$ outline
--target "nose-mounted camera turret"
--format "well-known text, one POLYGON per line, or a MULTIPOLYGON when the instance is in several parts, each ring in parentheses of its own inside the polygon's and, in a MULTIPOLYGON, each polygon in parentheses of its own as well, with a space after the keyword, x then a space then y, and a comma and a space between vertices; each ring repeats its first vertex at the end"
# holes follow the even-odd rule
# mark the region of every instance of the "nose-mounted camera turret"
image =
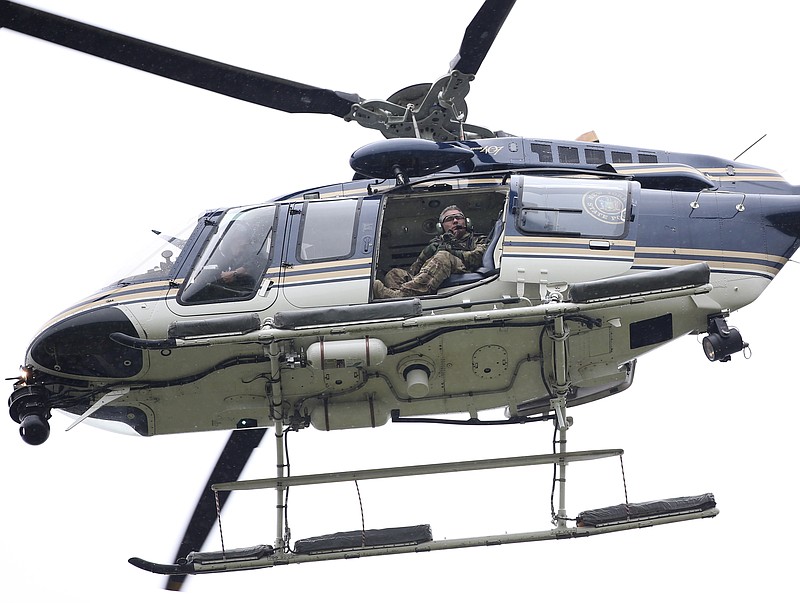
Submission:
POLYGON ((748 349, 750 345, 743 341, 742 336, 736 328, 728 326, 725 317, 718 315, 708 317, 708 323, 707 336, 703 339, 702 344, 705 355, 711 361, 727 362, 731 360, 731 354, 748 349))
POLYGON ((45 387, 34 384, 30 384, 28 379, 23 378, 16 385, 15 389, 9 397, 9 413, 12 419, 20 425, 19 430, 20 435, 25 442, 32 445, 40 445, 48 439, 50 432, 51 405, 49 403, 49 394, 45 387))

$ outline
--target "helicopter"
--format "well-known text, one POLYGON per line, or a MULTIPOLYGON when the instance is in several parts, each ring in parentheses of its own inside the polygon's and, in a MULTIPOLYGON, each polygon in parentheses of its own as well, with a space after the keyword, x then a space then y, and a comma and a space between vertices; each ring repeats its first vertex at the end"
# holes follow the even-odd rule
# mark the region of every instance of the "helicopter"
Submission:
MULTIPOLYGON (((590 283, 602 278, 612 277, 619 273, 606 274, 603 270, 606 268, 601 268, 599 272, 594 272, 589 269, 589 274, 573 281, 560 276, 556 276, 554 281, 546 280, 541 279, 541 262, 537 259, 537 267, 540 271, 539 278, 530 282, 524 280, 523 293, 528 293, 525 288, 531 288, 531 282, 536 282, 533 289, 537 289, 537 295, 527 295, 523 296, 513 295, 519 290, 519 281, 510 281, 510 276, 502 274, 503 267, 508 265, 503 256, 501 255, 497 263, 501 265, 499 274, 490 274, 487 278, 492 278, 496 281, 505 282, 511 282, 515 284, 510 290, 512 294, 504 293, 495 295, 490 298, 475 297, 475 289, 481 286, 480 284, 476 287, 476 283, 480 283, 485 279, 481 278, 474 282, 454 285, 459 290, 455 294, 452 289, 450 292, 438 294, 435 299, 429 300, 424 300, 423 307, 432 308, 436 312, 441 312, 448 313, 454 308, 447 308, 448 305, 447 300, 457 300, 458 312, 464 311, 468 313, 472 312, 472 307, 481 307, 481 303, 475 303, 475 300, 491 300, 491 304, 484 303, 483 305, 499 306, 498 310, 490 310, 491 313, 497 311, 496 318, 492 318, 492 315, 487 315, 489 320, 494 320, 511 321, 516 320, 512 312, 506 312, 503 307, 512 306, 519 302, 514 299, 525 297, 542 301, 549 295, 557 296, 562 293, 562 285, 568 287, 577 282, 583 281, 590 283), (469 298, 465 300, 464 295, 469 295, 469 298), (464 293, 467 291, 471 291, 471 293, 464 293)), ((627 185, 632 184, 637 182, 641 185, 638 193, 629 190, 627 194, 631 199, 631 204, 625 211, 625 215, 633 215, 635 210, 640 212, 636 214, 636 219, 631 221, 631 225, 638 229, 642 228, 643 220, 645 220, 645 215, 639 211, 646 202, 644 197, 637 198, 635 204, 632 198, 642 194, 647 194, 646 191, 659 190, 663 190, 662 186, 670 190, 670 196, 692 198, 687 204, 687 207, 692 208, 687 210, 692 215, 704 220, 708 220, 708 215, 701 214, 710 207, 704 202, 708 195, 702 191, 723 187, 719 187, 719 181, 729 178, 737 180, 737 185, 743 180, 750 180, 747 178, 740 178, 739 173, 731 174, 727 174, 728 166, 726 162, 725 167, 725 174, 720 173, 716 175, 716 180, 710 184, 708 180, 707 171, 705 176, 696 174, 693 170, 685 170, 676 176, 674 170, 677 166, 669 165, 667 170, 662 171, 658 169, 655 170, 655 176, 649 169, 647 174, 636 173, 635 170, 629 170, 625 177, 611 182, 620 182, 627 185), (687 188, 692 189, 699 186, 700 190, 684 190, 687 188), (713 186, 715 181, 718 186, 713 186), (686 195, 682 195, 682 193, 690 193, 686 195), (697 207, 692 206, 697 203, 697 207), (637 220, 639 224, 634 224, 637 220)), ((398 178, 395 182, 387 184, 384 190, 378 182, 390 181, 395 174, 379 174, 370 179, 374 187, 371 191, 366 191, 374 194, 366 196, 384 196, 397 195, 396 206, 399 209, 402 204, 401 199, 404 201, 409 200, 413 203, 419 202, 420 200, 435 196, 437 201, 441 201, 440 197, 446 197, 450 196, 456 200, 459 189, 455 187, 448 189, 445 187, 452 186, 453 174, 459 174, 461 177, 468 178, 462 174, 460 166, 457 172, 452 172, 446 175, 442 178, 437 178, 431 179, 430 186, 437 187, 441 186, 441 188, 434 188, 430 191, 425 191, 419 190, 413 193, 413 188, 416 176, 412 176, 412 180, 410 184, 398 178)), ((227 337, 237 345, 245 346, 248 345, 247 339, 248 335, 254 331, 231 334, 226 330, 221 331, 216 331, 197 333, 191 333, 183 332, 183 337, 178 337, 176 341, 189 341, 194 340, 195 345, 189 343, 184 346, 187 350, 181 350, 181 345, 171 343, 165 338, 158 339, 152 337, 142 338, 138 332, 134 334, 130 333, 127 336, 136 340, 126 339, 127 343, 134 345, 122 346, 130 349, 136 349, 136 346, 153 346, 147 349, 151 351, 156 350, 160 356, 170 356, 184 352, 192 353, 191 347, 203 348, 209 346, 208 338, 217 339, 221 345, 228 345, 221 342, 227 337), (171 352, 166 355, 167 351, 171 352)), ((509 168, 505 165, 500 171, 504 173, 500 181, 500 195, 494 194, 499 191, 485 191, 489 193, 487 199, 473 201, 471 205, 467 205, 469 212, 475 214, 474 220, 479 223, 480 227, 486 230, 490 230, 491 223, 490 220, 506 207, 507 202, 510 206, 510 201, 504 197, 506 184, 502 184, 502 178, 506 179, 506 174, 509 168), (502 202, 499 198, 496 205, 492 205, 490 196, 502 197, 502 202), (481 211, 474 211, 481 209, 481 203, 486 203, 488 206, 481 216, 481 211)), ((749 217, 751 212, 748 211, 751 206, 747 202, 747 195, 753 196, 757 196, 762 194, 759 187, 763 187, 764 190, 772 190, 772 193, 763 193, 776 195, 781 194, 774 192, 775 188, 780 186, 780 179, 775 174, 768 171, 760 171, 757 173, 753 174, 754 178, 763 179, 762 182, 770 182, 767 184, 757 184, 755 181, 747 183, 755 188, 751 189, 741 189, 747 191, 745 196, 739 198, 736 193, 729 195, 723 195, 726 201, 737 202, 729 207, 731 214, 731 220, 734 217, 749 217), (743 209, 738 209, 740 205, 743 209)), ((612 378, 609 374, 602 375, 598 375, 595 381, 603 382, 607 378, 606 383, 602 384, 596 392, 591 387, 587 385, 582 393, 579 385, 569 393, 575 398, 566 401, 567 406, 581 402, 586 401, 595 396, 607 393, 612 389, 620 389, 627 386, 632 377, 632 369, 629 365, 622 375, 618 369, 612 378), (608 384, 613 382, 613 386, 608 384)), ((706 299, 702 296, 713 296, 713 290, 708 292, 700 291, 706 284, 703 278, 697 279, 697 273, 694 272, 690 274, 684 271, 679 270, 669 273, 674 275, 678 279, 673 285, 665 288, 671 289, 669 295, 676 293, 682 293, 676 296, 678 300, 688 295, 693 299, 706 299), (686 292, 691 291, 691 296, 686 292)), ((294 203, 299 203, 310 208, 320 206, 327 205, 331 198, 336 199, 336 196, 331 197, 331 192, 323 187, 316 189, 309 189, 296 198, 289 197, 281 200, 281 203, 285 202, 287 207, 294 203), (318 194, 317 198, 313 197, 318 194)), ((544 184, 534 176, 529 182, 524 174, 522 179, 517 179, 516 184, 512 184, 518 191, 522 191, 517 201, 523 212, 530 211, 530 207, 525 206, 525 197, 529 191, 535 191, 537 186, 544 186, 548 185, 553 176, 551 169, 546 169, 539 174, 545 174, 549 180, 544 184)), ((401 155, 405 155, 409 153, 408 149, 411 149, 411 153, 417 155, 423 154, 431 147, 430 145, 418 146, 389 146, 379 146, 377 153, 380 157, 385 157, 392 154, 395 149, 399 149, 401 155)), ((632 291, 624 288, 629 285, 635 289, 639 289, 642 281, 636 281, 640 284, 633 285, 630 281, 627 281, 627 285, 624 283, 620 285, 623 289, 616 291, 612 291, 611 299, 612 298, 628 295, 642 295, 636 300, 645 302, 656 301, 646 298, 649 293, 656 289, 646 289, 644 293, 638 290, 632 291)), ((93 403, 104 402, 100 407, 87 415, 95 418, 99 418, 105 416, 113 416, 107 413, 118 412, 113 410, 119 407, 116 402, 116 398, 112 399, 106 398, 104 401, 102 396, 96 396, 97 400, 93 403)), ((200 328, 201 321, 188 320, 198 316, 203 317, 207 317, 206 313, 201 312, 193 314, 191 309, 192 305, 187 303, 190 309, 187 311, 182 307, 178 308, 179 312, 173 314, 177 316, 188 318, 180 323, 185 327, 200 328), (181 310, 185 314, 180 314, 181 310)), ((382 227, 388 232, 395 230, 394 225, 401 230, 404 228, 403 217, 397 215, 393 218, 388 214, 390 205, 387 201, 384 211, 384 218, 382 227)), ((279 281, 273 286, 266 285, 265 293, 268 295, 277 294, 283 287, 285 295, 288 288, 289 266, 284 266, 285 270, 283 274, 277 277, 285 279, 283 283, 279 281)), ((303 354, 308 354, 309 346, 303 346, 301 351, 300 347, 296 350, 299 354, 297 362, 298 366, 298 370, 305 370, 309 371, 314 370, 314 361, 309 361, 307 355, 305 359, 302 358, 303 354), (305 362, 307 366, 302 366, 305 362)), ((368 310, 362 306, 372 304, 367 290, 366 297, 362 300, 347 299, 338 305, 345 307, 357 307, 359 314, 368 310)), ((517 416, 530 412, 535 415, 542 411, 542 407, 537 405, 537 399, 531 397, 524 401, 532 405, 524 409, 520 412, 519 404, 516 409, 517 416)), ((428 378, 436 374, 437 367, 433 366, 426 366, 427 359, 417 357, 418 364, 413 365, 409 373, 413 373, 419 375, 418 371, 426 372, 426 368, 418 369, 412 368, 418 366, 427 367, 427 371, 430 371, 428 378)), ((584 144, 572 144, 570 148, 577 149, 578 154, 583 154, 588 150, 598 151, 603 148, 603 145, 591 143, 584 144)), ((223 329, 239 329, 241 325, 237 323, 227 322, 221 320, 216 322, 210 321, 205 321, 208 326, 216 326, 223 329)), ((711 328, 711 324, 707 321, 687 331, 685 326, 679 326, 677 332, 687 332, 695 329, 700 331, 711 328)), ((391 321, 399 318, 417 320, 417 317, 410 317, 403 313, 400 317, 391 315, 382 315, 377 319, 380 321, 391 321)), ((38 425, 36 424, 37 416, 35 413, 26 415, 22 419, 23 421, 30 416, 31 426, 31 431, 35 434, 31 437, 37 437, 36 434, 38 425)), ((252 418, 258 425, 269 424, 269 418, 252 416, 245 417, 249 422, 252 418)), ((503 233, 507 236, 503 241, 503 245, 502 252, 505 253, 506 248, 511 245, 510 236, 518 236, 510 234, 512 232, 507 230, 503 233)), ((524 139, 516 141, 512 141, 504 140, 508 137, 492 139, 492 141, 498 143, 494 147, 502 147, 501 143, 516 142, 520 146, 524 139)), ((303 421, 308 420, 313 424, 315 421, 313 411, 308 407, 309 413, 300 415, 303 421)), ((489 356, 494 357, 494 353, 499 352, 500 345, 495 342, 494 347, 484 351, 489 356)), ((503 222, 496 222, 504 224, 507 229, 512 225, 510 222, 510 213, 504 210, 503 214, 505 218, 503 222)), ((478 154, 486 155, 486 159, 490 161, 497 161, 497 156, 482 150, 478 154), (494 159, 489 158, 490 154, 494 159)), ((481 371, 489 367, 481 364, 481 357, 479 356, 476 361, 473 357, 473 366, 477 365, 481 371)), ((592 295, 598 295, 595 291, 585 302, 588 303, 606 303, 606 301, 597 301, 592 295)), ((157 256, 163 258, 158 262, 165 262, 168 266, 173 261, 171 256, 157 256)), ((611 185, 611 189, 604 191, 613 197, 615 193, 619 194, 619 189, 611 185), (615 191, 611 194, 609 191, 615 191)), ((553 273, 557 273, 559 267, 556 264, 547 268, 548 274, 553 273)), ((286 242, 293 249, 301 249, 304 243, 298 241, 296 245, 286 242)), ((221 303, 231 304, 235 303, 232 299, 216 298, 221 303)), ((483 316, 487 310, 480 310, 481 316, 473 316, 473 320, 485 320, 483 316)), ((339 359, 343 364, 347 364, 348 360, 356 362, 363 362, 363 359, 339 359)), ((294 233, 291 227, 285 226, 283 238, 286 240, 286 233, 294 233)), ((739 170, 747 170, 748 168, 737 164, 733 164, 734 171, 739 170)), ((299 317, 302 321, 302 316, 308 317, 308 315, 290 315, 282 315, 281 318, 286 318, 299 317)), ((92 405, 86 404, 86 408, 77 414, 82 415, 92 409, 92 405)), ((615 148, 616 152, 621 153, 630 152, 630 148, 615 148)), ((137 284, 132 279, 125 282, 125 287, 135 286, 137 284)), ((353 385, 335 384, 344 391, 353 385)), ((488 146, 475 144, 472 148, 479 149, 487 149, 488 146)), ((724 318, 715 315, 721 310, 722 306, 713 313, 715 316, 714 320, 720 320, 724 318)), ((431 227, 435 228, 435 225, 430 224, 426 227, 430 232, 425 233, 428 235, 433 234, 431 227)), ((380 328, 370 324, 369 331, 371 332, 380 330, 380 328)), ((246 211, 242 210, 243 213, 258 212, 259 208, 253 208, 246 211)), ((762 267, 758 270, 775 270, 776 266, 772 265, 767 268, 762 267)), ((723 306, 733 308, 737 307, 737 303, 727 303, 723 306)), ((440 148, 450 150, 452 147, 446 145, 443 147, 436 146, 437 154, 440 148)), ((299 256, 295 258, 298 264, 302 263, 306 259, 299 256)), ((359 182, 347 186, 352 186, 352 190, 358 190, 359 182)), ((362 203, 362 207, 359 210, 363 216, 366 210, 369 211, 362 203)), ((658 303, 668 304, 669 297, 662 300, 658 300, 658 303)), ((299 327, 292 326, 291 328, 309 328, 309 325, 300 324, 299 327)), ((712 277, 711 281, 715 286, 716 290, 720 288, 716 281, 712 277)), ((108 394, 115 394, 121 391, 116 389, 114 390, 108 390, 108 394)), ((600 244, 600 249, 595 251, 603 251, 603 242, 592 240, 600 244)), ((290 312, 302 307, 290 304, 295 307, 285 311, 290 312)), ((754 298, 755 293, 751 292, 749 294, 745 293, 745 300, 749 296, 754 298)), ((375 304, 376 307, 381 306, 389 307, 393 304, 375 304)), ((693 159, 682 158, 689 162, 681 165, 690 165, 693 159)), ((584 325, 587 330, 586 333, 590 333, 593 327, 584 325)), ((293 215, 302 216, 297 220, 302 220, 306 215, 301 213, 293 215)), ((213 245, 205 245, 211 254, 213 245)), ((346 325, 353 321, 348 317, 344 322, 346 325)), ((648 333, 654 323, 648 323, 647 327, 648 333)), ((369 421, 373 420, 372 409, 369 414, 369 421)), ((336 426, 331 424, 326 424, 324 428, 330 428, 336 426)), ((295 369, 289 369, 288 366, 282 368, 290 372, 295 369)), ((599 298, 605 300, 607 296, 605 293, 599 298)), ((610 176, 604 175, 604 179, 612 180, 610 176)), ((411 386, 406 379, 406 387, 410 389, 411 386)), ((295 361, 287 360, 281 360, 290 364, 295 361)), ((282 234, 275 234, 274 238, 280 238, 282 234)), ((727 332, 724 326, 722 326, 722 334, 727 332)), ((178 238, 182 241, 190 241, 191 239, 178 238)), ((130 396, 130 393, 124 393, 121 397, 130 396)), ((222 426, 221 429, 227 429, 233 426, 222 426)), ((220 236, 219 240, 220 246, 224 237, 220 236)), ((203 265, 208 265, 212 263, 209 256, 209 261, 203 265)), ((356 195, 356 197, 364 196, 363 192, 356 195)), ((18 404, 16 409, 19 411, 22 404, 18 404)), ((621 172, 626 166, 622 165, 619 169, 621 172)), ((477 162, 474 156, 469 161, 477 162)), ((495 267, 489 269, 489 272, 498 269, 495 267)), ((312 334, 311 337, 319 337, 319 334, 312 334)), ((649 345, 655 345, 663 341, 658 341, 649 345)), ((327 416, 323 420, 328 421, 331 416, 327 416)), ((71 406, 74 411, 79 405, 71 406)), ((286 213, 289 214, 292 210, 287 208, 286 213)), ((545 144, 540 141, 535 143, 539 145, 545 144)), ((367 183, 362 180, 359 184, 363 185, 367 183)), ((415 221, 419 220, 419 216, 414 216, 415 221)), ((663 332, 656 337, 664 337, 663 332)), ((243 423, 242 427, 248 427, 249 425, 243 423)), ((23 390, 24 392, 31 393, 31 390, 23 390)), ((612 326, 612 328, 621 328, 621 326, 612 326)), ((656 288, 660 291, 663 287, 660 286, 656 288)), ((519 264, 515 270, 520 271, 519 264)), ((734 349, 727 352, 736 353, 734 349)), ((526 236, 521 233, 516 233, 520 236, 526 236)), ((22 398, 28 399, 27 396, 19 396, 22 398)), ((487 174, 494 170, 486 170, 487 174)), ((422 243, 422 239, 414 243, 422 243)), ((770 275, 767 277, 762 276, 758 278, 769 278, 770 275)), ((656 329, 664 327, 656 325, 656 329)), ((620 263, 624 263, 627 260, 623 259, 620 263)), ((427 176, 422 176, 424 182, 427 176)), ((367 214, 364 219, 370 219, 367 214)), ((597 239, 603 238, 597 234, 597 239)), ((606 264, 601 259, 600 264, 606 264)), ((621 267, 618 266, 613 269, 616 270, 621 267)), ((123 362, 130 362, 129 358, 123 362)), ((581 290, 578 286, 575 291, 581 290)), ((557 304, 561 302, 554 301, 553 303, 557 304)), ((591 290, 591 285, 586 286, 591 290)), ((550 149, 556 149, 552 145, 550 149)), ((380 253, 378 264, 380 265, 380 253)), ((119 292, 113 295, 121 295, 119 292)), ((707 313, 705 317, 707 319, 709 315, 707 313)), ((459 327, 462 325, 450 325, 459 327)), ((401 385, 404 381, 398 381, 401 385)), ((545 397, 550 398, 549 393, 545 397)), ((714 276, 713 268, 712 270, 712 276, 714 276)), ((582 181, 575 185, 582 184, 582 181)), ((586 189, 579 190, 586 192, 586 189)), ((469 148, 469 144, 464 145, 469 148)), ((539 150, 544 150, 541 146, 539 150)), ((615 261, 619 262, 619 257, 615 261)), ((557 305, 552 307, 557 309, 557 305)), ((212 313, 218 317, 217 313, 212 313)), ((347 341, 352 343, 352 339, 347 341)), ((490 372, 496 370, 492 368, 490 372)), ((301 231, 297 230, 298 235, 301 231)), ((183 249, 187 248, 184 244, 183 249)), ((513 410, 510 414, 514 415, 513 410)), ((681 164, 681 161, 675 162, 681 164)), ((582 177, 587 174, 581 174, 582 177)), ((521 269, 530 269, 524 267, 521 269)), ((278 301, 276 297, 275 304, 278 301)), ((641 347, 647 348, 647 345, 641 347)), ((430 212, 425 216, 428 217, 430 212)), ((565 288, 564 291, 570 290, 565 288)), ((368 158, 372 158, 371 154, 368 158)), ((390 167, 394 168, 394 164, 390 167)), ((554 166, 546 166, 551 168, 554 166)), ((653 166, 645 166, 649 168, 653 166)), ((623 215, 621 211, 619 215, 623 215)), ((196 278, 193 282, 197 282, 196 278)), ((391 350, 396 354, 395 350, 391 350)), ((434 409, 438 411, 442 409, 434 409)), ((18 411, 18 419, 20 414, 18 411)), ((245 330, 250 327, 245 327, 245 330)), ((722 356, 727 356, 727 353, 722 356)), ((501 158, 500 163, 503 162, 501 158)), ((149 267, 152 269, 153 265, 149 267)), ((326 338, 330 336, 329 333, 326 338)), ((204 352, 208 350, 201 350, 204 352)), ((424 398, 428 396, 421 396, 424 398)))

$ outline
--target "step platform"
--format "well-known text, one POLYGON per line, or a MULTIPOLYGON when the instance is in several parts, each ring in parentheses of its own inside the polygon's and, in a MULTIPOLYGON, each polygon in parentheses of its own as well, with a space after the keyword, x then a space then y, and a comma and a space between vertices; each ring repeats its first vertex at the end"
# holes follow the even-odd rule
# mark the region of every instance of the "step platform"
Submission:
POLYGON ((704 511, 715 508, 716 504, 713 494, 707 493, 702 495, 678 497, 639 503, 622 504, 581 512, 576 519, 578 527, 585 527, 596 528, 638 521, 676 516, 704 511))
POLYGON ((276 553, 273 546, 261 544, 249 547, 230 549, 224 551, 204 552, 190 552, 185 559, 180 559, 176 564, 161 564, 148 561, 138 557, 131 557, 128 561, 137 568, 157 574, 168 575, 181 575, 194 574, 196 566, 219 564, 256 562, 266 557, 270 557, 276 553))
POLYGON ((129 558, 129 563, 141 569, 154 573, 165 575, 183 575, 194 574, 206 571, 226 571, 251 567, 276 565, 289 563, 307 556, 311 557, 329 554, 345 554, 356 551, 361 552, 380 550, 387 553, 395 548, 414 546, 433 541, 430 524, 413 526, 341 532, 298 540, 295 543, 294 551, 286 555, 278 555, 272 546, 264 545, 210 552, 193 552, 174 564, 158 564, 136 557, 129 558))
POLYGON ((419 544, 432 541, 433 539, 430 525, 425 524, 413 526, 341 532, 315 537, 297 540, 294 547, 294 552, 298 554, 315 554, 381 547, 406 546, 419 544))

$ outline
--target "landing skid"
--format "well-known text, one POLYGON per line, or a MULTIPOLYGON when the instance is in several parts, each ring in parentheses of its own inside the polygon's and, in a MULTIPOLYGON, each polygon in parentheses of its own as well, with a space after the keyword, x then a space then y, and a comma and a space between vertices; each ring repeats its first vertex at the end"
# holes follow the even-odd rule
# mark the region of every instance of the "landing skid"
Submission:
MULTIPOLYGON (((585 537, 690 520, 713 517, 719 513, 715 507, 709 509, 684 512, 673 515, 646 518, 597 527, 556 528, 552 530, 483 536, 459 539, 435 540, 406 544, 387 544, 380 546, 363 546, 312 553, 277 552, 273 547, 266 545, 244 549, 235 549, 210 553, 195 553, 189 556, 185 563, 166 565, 152 563, 139 558, 132 558, 128 561, 138 568, 162 575, 182 575, 226 572, 265 568, 293 564, 341 559, 353 559, 379 556, 498 545, 585 537)), ((329 536, 361 538, 361 531, 329 536)), ((415 526, 408 528, 391 528, 388 530, 407 530, 428 528, 428 526, 415 526)), ((653 502, 670 504, 678 498, 653 502)))
MULTIPOLYGON (((279 552, 267 545, 207 553, 191 553, 183 563, 169 565, 152 563, 139 558, 131 558, 128 562, 141 569, 164 575, 181 575, 226 572, 265 568, 291 564, 341 559, 350 559, 441 550, 585 537, 690 520, 713 517, 719 513, 717 507, 701 508, 692 506, 681 508, 684 498, 647 502, 658 508, 673 507, 672 514, 665 515, 658 510, 654 516, 620 521, 610 524, 592 527, 556 528, 550 530, 443 540, 423 539, 411 542, 393 537, 392 532, 397 532, 398 536, 425 533, 430 534, 430 527, 426 525, 382 530, 369 530, 367 534, 360 531, 333 534, 313 539, 324 548, 315 553, 310 543, 308 553, 279 552), (339 542, 344 548, 329 550, 324 547, 326 541, 339 542)), ((710 495, 689 498, 706 499, 707 504, 714 504, 713 499, 710 495)))
MULTIPOLYGON (((566 527, 560 517, 556 528, 548 530, 441 540, 433 540, 430 526, 426 525, 336 533, 297 541, 292 552, 279 540, 276 547, 266 545, 212 552, 192 553, 176 564, 157 564, 135 557, 128 562, 141 569, 162 575, 181 575, 228 572, 338 559, 349 559, 453 549, 584 537, 716 516, 718 512, 713 494, 676 498, 640 503, 623 504, 584 512, 578 515, 576 527, 566 527)), ((565 465, 570 462, 584 461, 623 455, 622 449, 611 449, 447 463, 244 481, 213 485, 216 491, 248 490, 266 488, 284 489, 293 486, 416 475, 545 464, 565 465)))
MULTIPOLYGON (((281 418, 275 419, 277 464, 277 478, 213 484, 214 492, 268 488, 276 490, 276 541, 274 546, 265 545, 214 552, 193 553, 173 564, 157 564, 135 557, 128 560, 135 566, 151 572, 168 575, 180 575, 237 571, 308 562, 367 557, 538 541, 577 538, 716 516, 718 511, 712 494, 660 500, 637 504, 628 503, 626 491, 624 504, 584 512, 570 520, 566 512, 566 470, 569 463, 621 456, 624 450, 613 449, 567 452, 567 431, 573 422, 566 414, 569 390, 567 341, 569 334, 563 315, 555 316, 549 335, 554 347, 551 410, 558 432, 559 451, 552 454, 501 458, 297 476, 285 476, 284 432, 281 418), (428 525, 337 533, 295 542, 294 551, 285 539, 284 509, 288 487, 339 482, 526 466, 529 465, 554 465, 557 470, 558 496, 558 511, 553 510, 553 529, 541 531, 440 540, 434 540, 428 525), (575 522, 575 527, 567 527, 567 521, 575 522)), ((271 349, 273 375, 277 375, 272 392, 277 408, 281 408, 278 354, 276 349, 271 349)))

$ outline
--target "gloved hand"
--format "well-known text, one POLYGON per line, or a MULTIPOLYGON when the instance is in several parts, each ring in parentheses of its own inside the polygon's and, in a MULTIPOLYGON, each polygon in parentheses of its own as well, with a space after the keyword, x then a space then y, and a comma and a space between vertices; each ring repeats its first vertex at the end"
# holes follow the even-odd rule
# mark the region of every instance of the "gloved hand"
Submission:
POLYGON ((452 249, 452 244, 454 240, 454 236, 450 233, 445 233, 441 236, 441 240, 438 247, 438 250, 442 250, 451 251, 452 249))

